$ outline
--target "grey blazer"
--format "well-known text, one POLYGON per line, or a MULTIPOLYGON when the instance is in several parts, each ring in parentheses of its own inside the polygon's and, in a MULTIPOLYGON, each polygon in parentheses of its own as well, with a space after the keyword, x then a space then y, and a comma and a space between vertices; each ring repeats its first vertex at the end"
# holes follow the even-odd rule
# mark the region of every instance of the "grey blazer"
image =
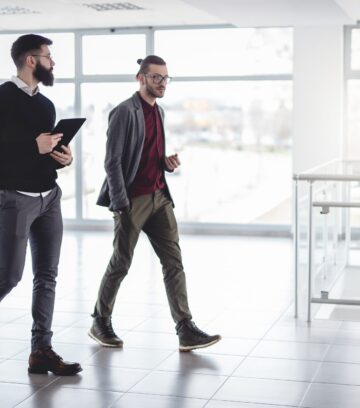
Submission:
MULTIPOLYGON (((112 211, 120 210, 130 205, 128 190, 134 179, 138 169, 145 137, 145 124, 143 111, 139 95, 136 92, 132 97, 121 103, 110 112, 106 147, 105 163, 106 177, 101 189, 97 202, 98 205, 107 207, 112 211)), ((163 128, 164 114, 163 109, 159 106, 161 121, 163 128)), ((165 179, 165 191, 172 202, 167 184, 165 179)), ((165 156, 165 137, 164 139, 164 158, 165 156)))

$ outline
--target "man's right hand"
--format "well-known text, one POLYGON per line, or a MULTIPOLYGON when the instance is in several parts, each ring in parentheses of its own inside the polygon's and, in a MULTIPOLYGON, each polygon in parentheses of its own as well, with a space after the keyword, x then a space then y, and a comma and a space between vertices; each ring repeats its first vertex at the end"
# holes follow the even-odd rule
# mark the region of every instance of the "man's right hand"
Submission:
POLYGON ((114 212, 118 214, 119 215, 120 215, 127 209, 127 205, 126 207, 124 207, 120 209, 115 210, 114 212))
POLYGON ((38 144, 38 149, 40 154, 46 154, 51 152, 61 139, 63 135, 62 133, 53 134, 47 133, 42 133, 36 138, 37 146, 38 144))

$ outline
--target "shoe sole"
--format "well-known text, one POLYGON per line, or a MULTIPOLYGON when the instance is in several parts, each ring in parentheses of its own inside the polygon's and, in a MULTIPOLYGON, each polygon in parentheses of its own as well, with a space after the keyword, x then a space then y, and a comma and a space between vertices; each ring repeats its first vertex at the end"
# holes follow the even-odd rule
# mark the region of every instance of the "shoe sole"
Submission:
POLYGON ((106 343, 103 342, 96 337, 89 331, 88 333, 89 337, 90 337, 94 340, 101 345, 105 347, 116 348, 121 348, 123 347, 123 343, 117 345, 106 343))
POLYGON ((210 346, 220 341, 221 339, 221 337, 211 342, 201 345, 187 346, 179 346, 179 350, 182 352, 188 352, 195 349, 205 348, 210 346))
POLYGON ((29 366, 28 371, 28 373, 31 374, 48 374, 48 372, 52 372, 54 375, 63 376, 72 376, 77 374, 83 370, 84 369, 80 368, 77 370, 66 373, 66 372, 61 373, 49 369, 39 368, 30 368, 29 366))

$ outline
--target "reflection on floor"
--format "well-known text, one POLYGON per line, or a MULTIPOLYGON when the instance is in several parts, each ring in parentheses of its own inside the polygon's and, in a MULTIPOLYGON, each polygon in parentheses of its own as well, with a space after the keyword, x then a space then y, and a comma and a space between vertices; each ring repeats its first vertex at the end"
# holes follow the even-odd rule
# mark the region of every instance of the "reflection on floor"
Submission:
POLYGON ((173 321, 170 317, 161 277, 161 270, 145 238, 139 241, 132 268, 119 293, 113 320, 115 329, 125 342, 124 350, 101 348, 87 336, 97 288, 111 251, 111 233, 67 232, 64 239, 54 322, 54 349, 68 360, 80 361, 85 371, 75 377, 63 378, 52 375, 27 375, 27 362, 29 348, 31 285, 30 259, 28 259, 23 281, 0 305, 0 386, 1 408, 68 408, 75 407, 106 408, 198 408, 269 408, 300 407, 323 408, 358 408, 360 399, 360 322, 316 320, 310 325, 293 319, 291 305, 293 290, 290 241, 281 239, 202 237, 183 236, 181 240, 191 306, 195 321, 199 327, 211 333, 220 332, 224 339, 213 347, 190 353, 178 353, 173 321))

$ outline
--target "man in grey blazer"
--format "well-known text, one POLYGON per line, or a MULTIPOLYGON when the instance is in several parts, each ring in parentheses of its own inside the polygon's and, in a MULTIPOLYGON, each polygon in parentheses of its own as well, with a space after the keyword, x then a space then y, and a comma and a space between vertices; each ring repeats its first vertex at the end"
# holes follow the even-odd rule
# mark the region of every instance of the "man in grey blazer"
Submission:
POLYGON ((140 88, 132 97, 121 103, 110 112, 107 139, 105 163, 106 175, 97 204, 108 207, 114 214, 115 230, 113 254, 101 282, 93 315, 94 319, 88 335, 102 345, 110 347, 122 347, 123 342, 115 333, 112 326, 111 318, 118 290, 131 265, 134 250, 141 230, 146 233, 162 265, 165 287, 172 317, 176 324, 176 329, 179 339, 179 350, 184 351, 210 346, 222 338, 218 335, 208 335, 194 324, 188 304, 185 274, 183 269, 177 224, 173 210, 173 202, 165 178, 165 171, 172 172, 181 164, 177 155, 165 156, 165 134, 163 125, 164 115, 163 109, 157 105, 156 100, 164 96, 167 84, 170 80, 165 61, 159 57, 151 55, 142 60, 138 60, 140 67, 137 77, 140 88))

